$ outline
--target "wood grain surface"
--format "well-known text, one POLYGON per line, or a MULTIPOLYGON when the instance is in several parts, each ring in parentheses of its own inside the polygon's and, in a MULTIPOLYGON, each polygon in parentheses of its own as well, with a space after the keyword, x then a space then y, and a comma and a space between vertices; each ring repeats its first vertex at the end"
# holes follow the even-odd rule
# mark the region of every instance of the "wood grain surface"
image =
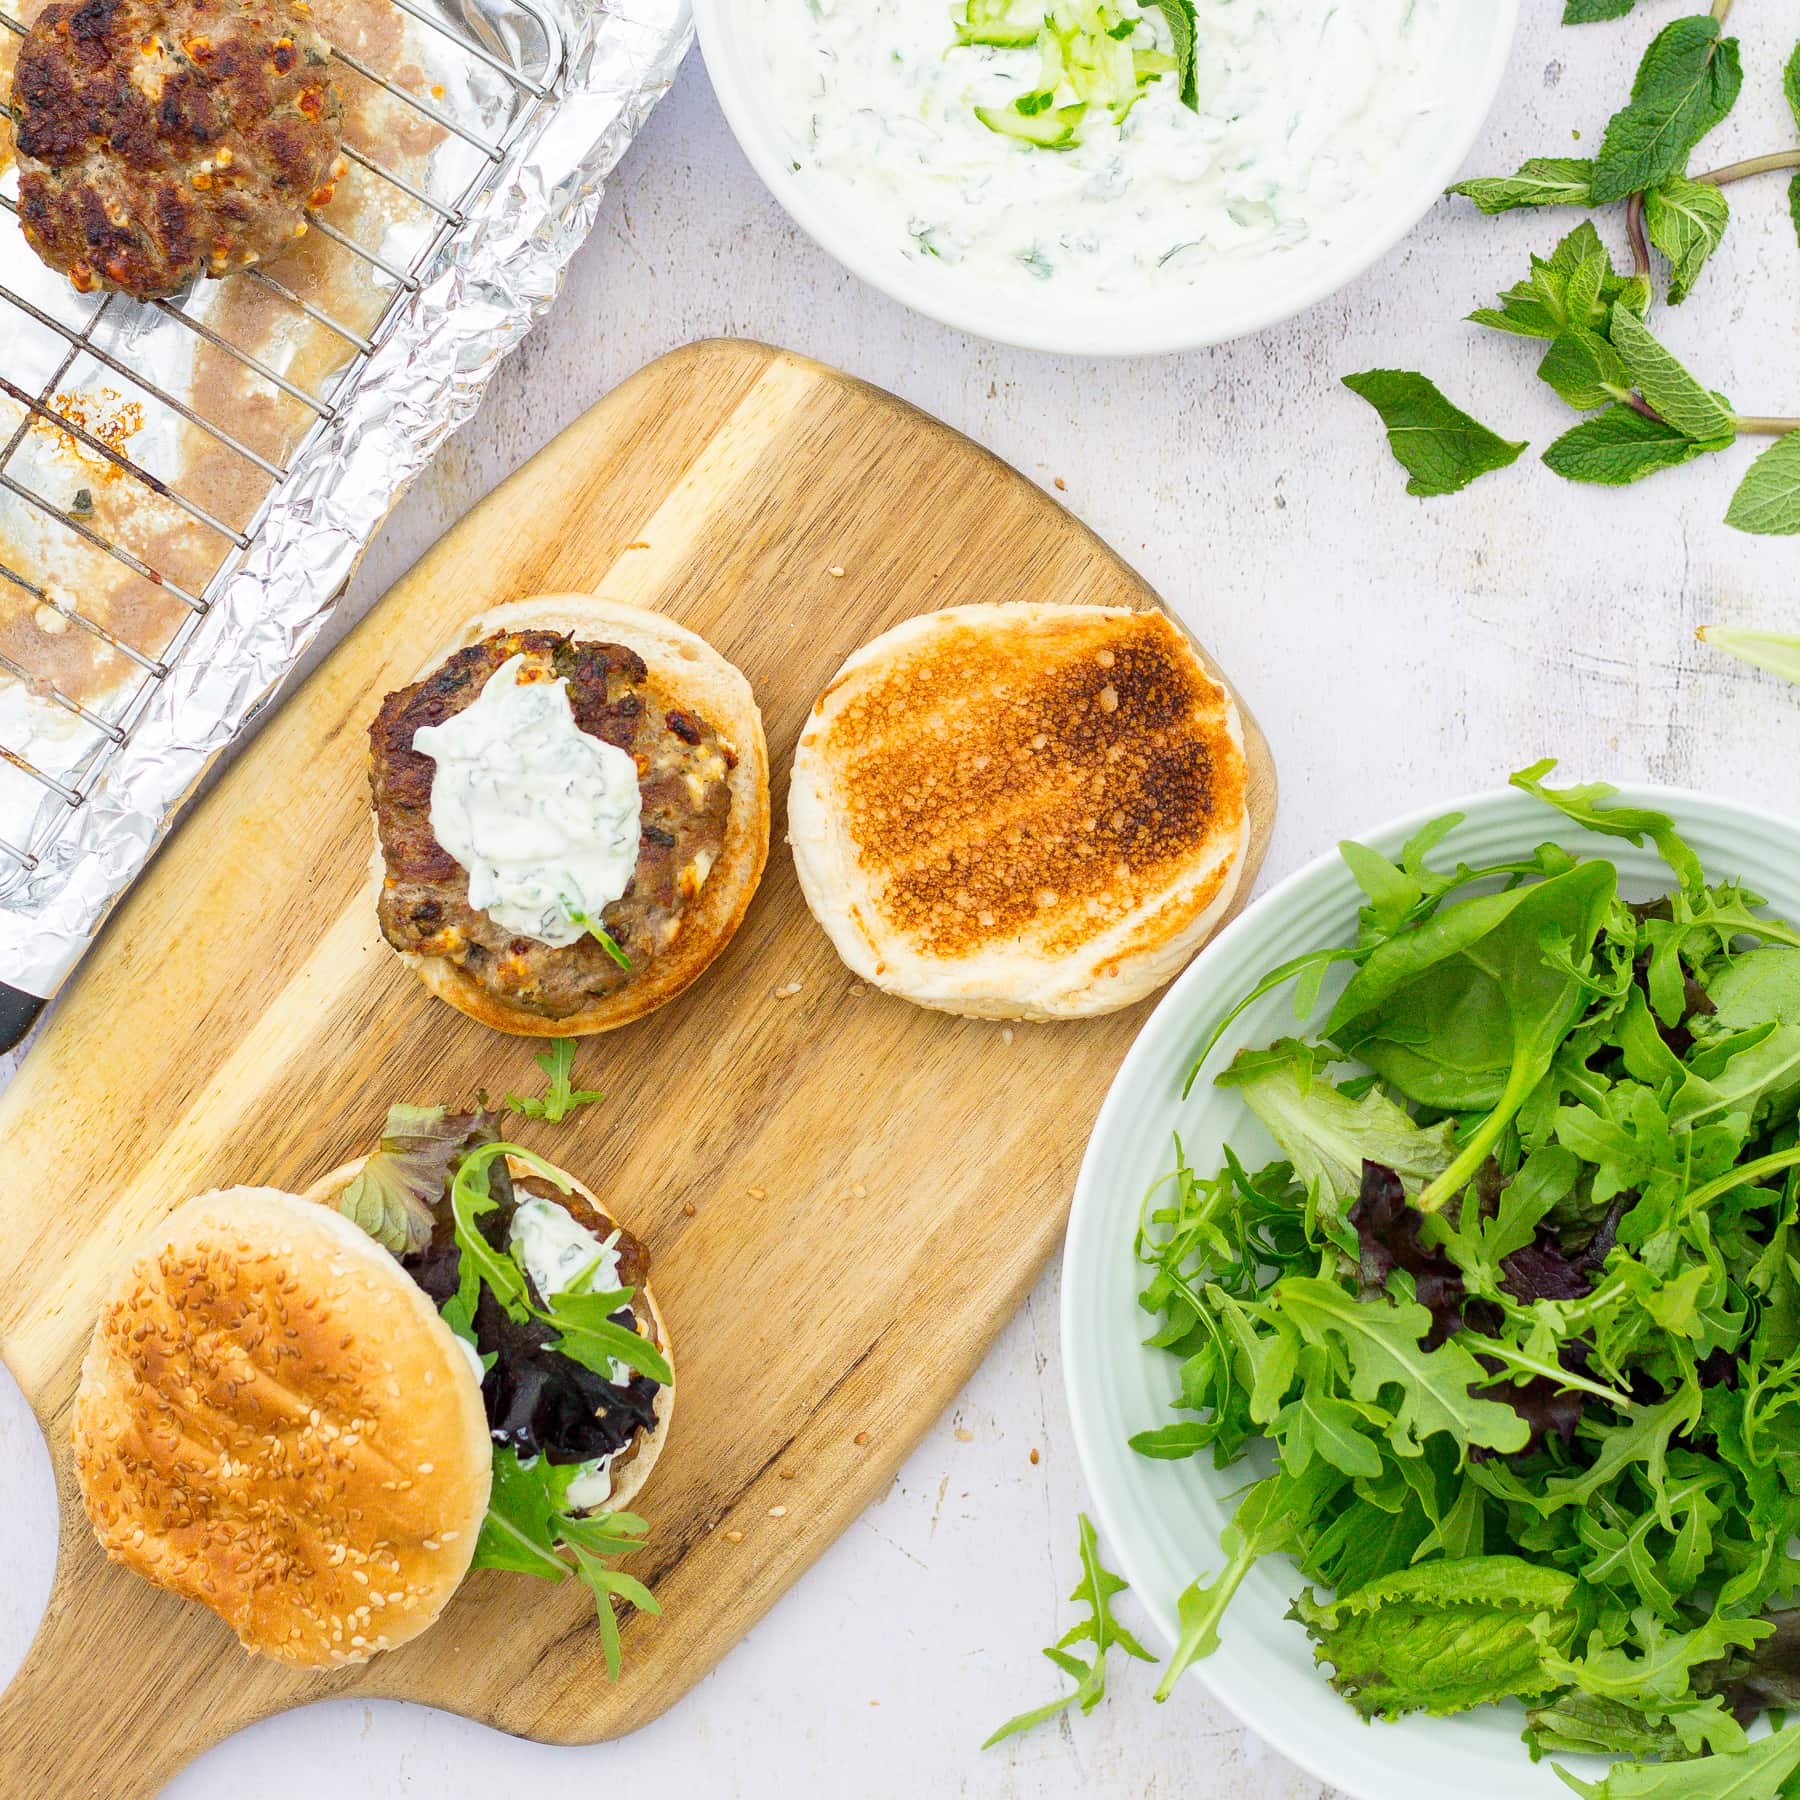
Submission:
MULTIPOLYGON (((0 1348, 46 1430, 60 1485, 63 1540, 46 1620, 0 1708, 0 1793, 130 1799, 242 1724, 312 1699, 346 1693, 423 1700, 547 1742, 589 1741, 633 1730, 681 1697, 863 1507, 970 1372, 1057 1240, 1088 1126, 1143 1012, 1023 1032, 922 1012, 855 983, 806 914, 782 840, 787 763, 810 700, 849 650, 905 615, 960 601, 1041 598, 1150 606, 1155 595, 1090 533, 992 456, 889 396, 799 358, 747 343, 708 342, 668 356, 616 389, 443 538, 286 706, 190 819, 112 922, 0 1105, 9 1176, 0 1192, 0 1348), (775 852, 743 930, 706 979, 644 1023, 583 1045, 578 1072, 609 1097, 564 1127, 519 1130, 610 1197, 649 1243, 679 1359, 680 1421, 643 1501, 653 1539, 631 1566, 658 1591, 665 1617, 626 1619, 624 1679, 606 1682, 585 1591, 475 1575, 430 1634, 364 1667, 321 1677, 246 1659, 219 1621, 106 1564, 87 1530, 67 1466, 67 1413, 99 1295, 131 1240, 189 1193, 242 1181, 298 1187, 373 1141, 389 1103, 536 1089, 533 1043, 492 1034, 435 1002, 380 942, 368 897, 364 730, 377 702, 468 614, 505 599, 556 589, 595 591, 668 610, 746 670, 763 706, 774 774, 775 852)), ((1246 893, 1274 819, 1274 775, 1261 734, 1246 715, 1254 831, 1246 893)))

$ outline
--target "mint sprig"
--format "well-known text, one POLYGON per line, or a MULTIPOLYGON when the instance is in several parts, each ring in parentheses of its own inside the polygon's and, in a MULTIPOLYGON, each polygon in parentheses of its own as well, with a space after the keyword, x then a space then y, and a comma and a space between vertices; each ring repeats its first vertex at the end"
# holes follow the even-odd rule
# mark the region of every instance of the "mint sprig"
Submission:
MULTIPOLYGON (((1733 0, 1715 0, 1709 12, 1673 20, 1659 31, 1640 62, 1629 102, 1613 115, 1594 158, 1545 157, 1527 160, 1511 176, 1473 177, 1450 188, 1490 215, 1526 208, 1622 206, 1632 260, 1628 273, 1616 268, 1592 220, 1585 220, 1545 257, 1532 255, 1528 277, 1469 315, 1471 321, 1508 336, 1546 341, 1539 376, 1577 412, 1595 415, 1553 441, 1542 460, 1565 480, 1622 486, 1728 448, 1741 437, 1768 436, 1779 440, 1745 475, 1725 517, 1727 525, 1759 535, 1800 535, 1800 418, 1740 413, 1667 347, 1649 321, 1655 295, 1654 251, 1664 260, 1666 303, 1680 306, 1694 291, 1734 219, 1725 188, 1768 172, 1791 171, 1789 206, 1800 239, 1800 147, 1689 174, 1688 162, 1703 140, 1730 115, 1744 84, 1740 45, 1722 30, 1733 0)), ((1568 0, 1563 19, 1572 24, 1625 17, 1633 0, 1568 0)), ((1452 492, 1497 463, 1475 458, 1456 481, 1420 478, 1390 430, 1396 454, 1415 476, 1411 493, 1452 492)), ((1783 89, 1800 132, 1800 53, 1797 46, 1785 67, 1783 89)))
POLYGON ((1482 474, 1511 465, 1529 445, 1505 440, 1451 403, 1429 379, 1408 371, 1375 369, 1343 378, 1343 384, 1374 407, 1383 421, 1394 455, 1409 472, 1408 492, 1417 496, 1442 496, 1460 491, 1482 474))

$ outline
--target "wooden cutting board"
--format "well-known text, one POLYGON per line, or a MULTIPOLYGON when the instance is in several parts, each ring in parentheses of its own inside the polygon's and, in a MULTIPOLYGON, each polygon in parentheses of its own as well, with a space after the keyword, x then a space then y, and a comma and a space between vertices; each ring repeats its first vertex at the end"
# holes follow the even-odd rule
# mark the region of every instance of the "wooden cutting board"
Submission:
MULTIPOLYGON (((59 1482, 63 1534, 47 1619, 0 1708, 0 1794, 121 1800, 153 1793, 189 1759, 238 1727, 299 1703, 347 1693, 425 1701, 549 1743, 590 1741, 632 1731, 680 1699, 882 1488, 909 1448, 964 1383, 1057 1242, 1091 1120, 1145 1009, 1091 1022, 1015 1028, 926 1013, 856 983, 807 914, 783 840, 788 762, 809 704, 848 652, 904 616, 954 602, 1042 599, 1150 606, 1156 597, 1113 553, 1015 471, 895 398, 795 356, 752 344, 710 341, 666 357, 621 386, 451 530, 296 694, 190 818, 114 917, 0 1105, 0 1347, 46 1430, 59 1482), (380 942, 367 890, 366 727, 375 709, 467 615, 497 602, 551 590, 595 590, 669 611, 747 671, 764 710, 773 770, 774 842, 765 881, 733 946, 695 987, 647 1020, 581 1046, 577 1074, 609 1096, 560 1128, 524 1123, 518 1135, 589 1179, 648 1242, 679 1358, 680 1403, 670 1444, 642 1501, 653 1535, 629 1565, 659 1593, 665 1616, 627 1618, 623 1679, 607 1682, 586 1592, 484 1571, 414 1644, 347 1672, 305 1675, 245 1657, 222 1624, 105 1562, 86 1526, 68 1464, 67 1416, 99 1296, 133 1239, 187 1195, 240 1181, 299 1188, 375 1140, 389 1102, 540 1091, 534 1042, 495 1035, 435 1002, 380 942)), ((1246 895, 1273 825, 1274 778, 1266 743, 1246 713, 1253 831, 1246 895)))

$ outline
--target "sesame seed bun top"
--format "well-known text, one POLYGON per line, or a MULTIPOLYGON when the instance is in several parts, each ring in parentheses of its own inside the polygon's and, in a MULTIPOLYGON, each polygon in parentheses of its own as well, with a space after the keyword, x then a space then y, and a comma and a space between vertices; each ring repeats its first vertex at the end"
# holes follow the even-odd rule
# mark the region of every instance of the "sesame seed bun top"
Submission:
POLYGON ((492 1452, 477 1379, 464 1353, 427 1298, 389 1254, 342 1216, 273 1189, 236 1188, 188 1201, 145 1238, 103 1306, 84 1366, 71 1425, 75 1465, 86 1511, 109 1558, 220 1614, 247 1648, 302 1667, 354 1663, 409 1640, 433 1622, 468 1570, 489 1497, 492 1452))

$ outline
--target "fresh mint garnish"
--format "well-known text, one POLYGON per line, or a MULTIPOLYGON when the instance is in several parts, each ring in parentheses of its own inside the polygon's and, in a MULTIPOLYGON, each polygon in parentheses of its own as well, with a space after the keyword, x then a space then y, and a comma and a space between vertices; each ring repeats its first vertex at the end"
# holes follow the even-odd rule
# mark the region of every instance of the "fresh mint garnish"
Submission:
POLYGON ((1373 370, 1343 378, 1343 384, 1374 407, 1383 421, 1394 455, 1409 472, 1408 492, 1418 496, 1439 496, 1458 492, 1482 474, 1509 466, 1529 445, 1505 440, 1448 401, 1427 377, 1403 370, 1373 370))

